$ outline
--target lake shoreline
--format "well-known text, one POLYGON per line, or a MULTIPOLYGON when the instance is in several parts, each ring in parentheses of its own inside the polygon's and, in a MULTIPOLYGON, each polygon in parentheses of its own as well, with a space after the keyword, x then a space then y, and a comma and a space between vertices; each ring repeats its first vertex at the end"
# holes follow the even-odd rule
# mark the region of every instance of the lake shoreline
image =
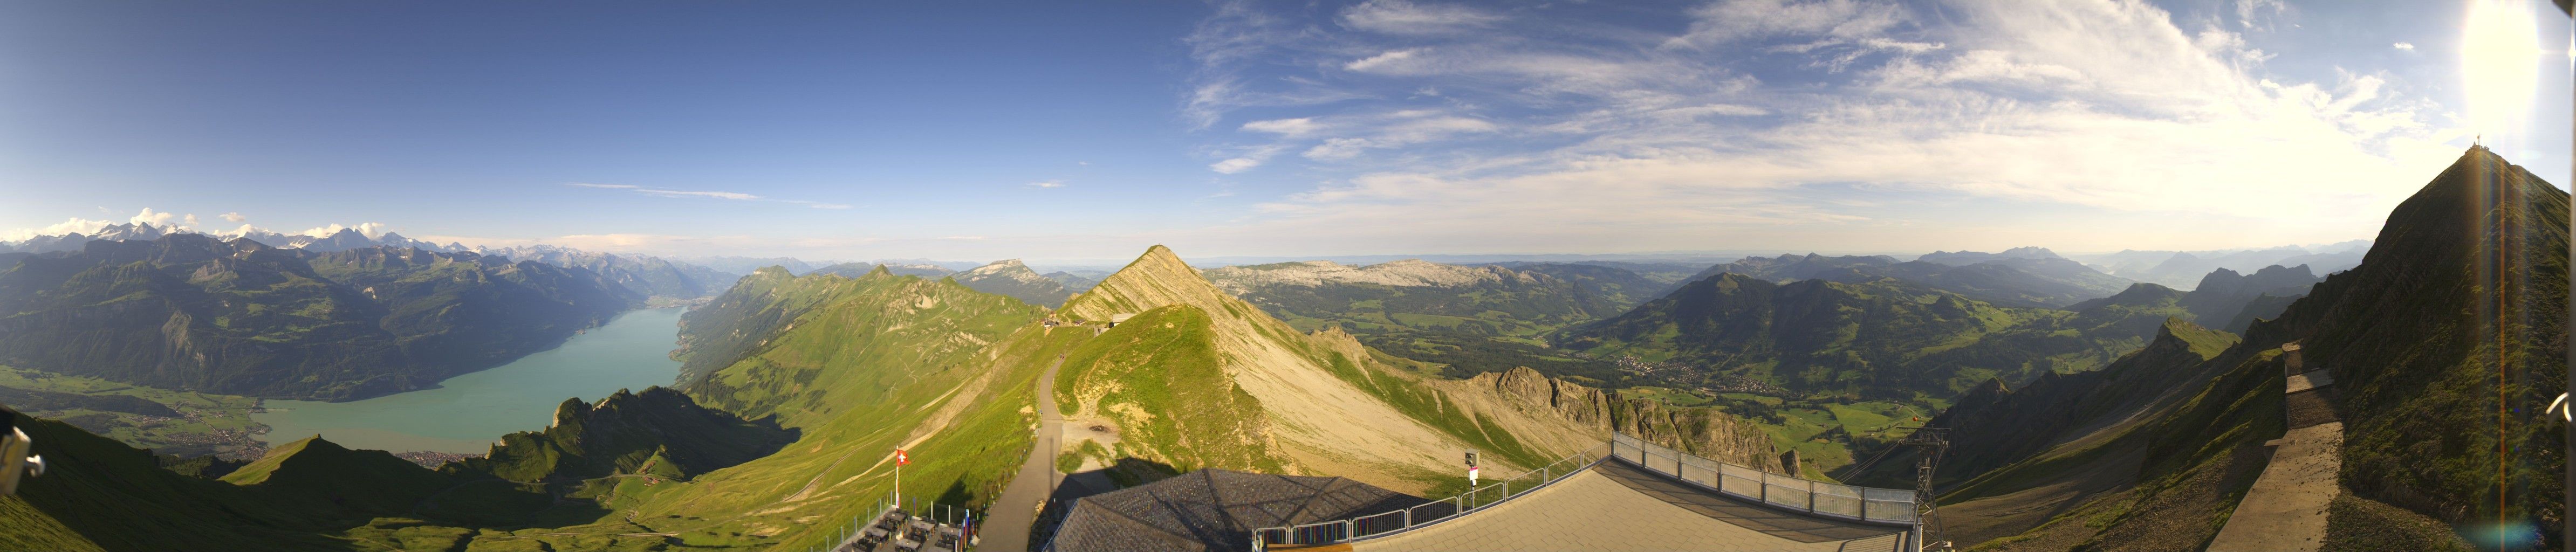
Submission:
POLYGON ((628 310, 549 349, 536 352, 500 366, 450 377, 428 388, 352 401, 332 402, 263 398, 253 420, 269 429, 255 438, 272 446, 315 435, 353 449, 373 449, 420 456, 416 462, 455 456, 477 456, 487 453, 490 445, 510 433, 540 430, 550 424, 556 408, 568 398, 595 400, 620 390, 672 385, 680 366, 668 355, 676 346, 679 319, 688 306, 628 310))

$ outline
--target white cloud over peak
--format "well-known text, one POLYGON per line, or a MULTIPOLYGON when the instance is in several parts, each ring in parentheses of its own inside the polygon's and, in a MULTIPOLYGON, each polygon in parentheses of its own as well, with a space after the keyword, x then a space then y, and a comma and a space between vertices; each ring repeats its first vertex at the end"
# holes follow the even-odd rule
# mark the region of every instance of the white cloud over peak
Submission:
MULTIPOLYGON (((388 231, 387 226, 381 223, 367 222, 352 226, 346 226, 336 223, 308 229, 295 234, 317 238, 326 238, 345 230, 353 230, 370 239, 375 239, 380 237, 388 231)), ((250 228, 246 224, 244 228, 250 228)))
POLYGON ((69 234, 92 234, 116 222, 105 220, 94 220, 77 217, 71 217, 63 222, 36 228, 24 228, 0 232, 0 241, 23 241, 34 237, 69 234))
POLYGON ((147 206, 138 214, 128 219, 128 223, 135 224, 148 224, 158 227, 166 227, 171 226, 171 221, 178 216, 167 212, 157 212, 147 206))
MULTIPOLYGON (((120 222, 112 220, 96 220, 70 216, 65 221, 40 227, 0 231, 0 241, 22 241, 40 236, 55 236, 71 234, 92 235, 120 222)), ((127 218, 122 224, 149 224, 167 231, 188 231, 196 222, 192 215, 184 218, 179 215, 146 207, 140 210, 137 214, 127 218), (185 222, 182 224, 173 224, 174 220, 185 222)))
POLYGON ((235 222, 237 223, 246 221, 247 217, 241 213, 235 212, 228 212, 220 215, 220 218, 230 222, 235 222))

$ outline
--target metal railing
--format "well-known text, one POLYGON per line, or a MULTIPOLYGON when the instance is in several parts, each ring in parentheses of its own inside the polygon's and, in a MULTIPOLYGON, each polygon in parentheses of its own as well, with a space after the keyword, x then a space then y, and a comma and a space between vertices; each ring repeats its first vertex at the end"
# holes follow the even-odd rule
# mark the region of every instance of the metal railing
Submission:
MULTIPOLYGON (((911 511, 900 507, 907 505, 920 507, 918 497, 906 497, 900 502, 890 491, 886 496, 878 499, 878 505, 868 516, 852 518, 836 530, 837 539, 830 544, 810 548, 808 552, 828 552, 841 550, 860 538, 864 529, 875 523, 889 512, 898 510, 911 511)), ((941 525, 960 526, 973 519, 978 526, 989 512, 948 505, 934 503, 919 513, 911 514, 915 518, 941 525)))
POLYGON ((1406 508, 1342 519, 1300 525, 1254 529, 1252 538, 1253 550, 1262 550, 1271 545, 1306 545, 1329 544, 1381 537, 1454 518, 1502 503, 1517 495, 1525 494, 1582 471, 1603 459, 1612 451, 1612 443, 1605 443, 1576 453, 1547 465, 1470 489, 1458 495, 1406 508))
POLYGON ((1817 481, 1709 460, 1623 434, 1614 434, 1611 446, 1615 455, 1627 462, 1709 490, 1786 510, 1813 515, 1882 524, 1909 526, 1916 524, 1913 490, 1872 488, 1817 481))

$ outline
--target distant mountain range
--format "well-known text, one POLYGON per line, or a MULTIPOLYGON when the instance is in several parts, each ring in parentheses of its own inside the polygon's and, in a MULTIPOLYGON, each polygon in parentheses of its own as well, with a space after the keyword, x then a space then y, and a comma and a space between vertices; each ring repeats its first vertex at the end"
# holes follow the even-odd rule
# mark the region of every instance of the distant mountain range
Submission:
POLYGON ((1541 346, 1538 338, 1563 326, 1622 313, 1670 286, 1619 268, 1587 264, 1517 263, 1517 267, 1448 265, 1412 259, 1360 266, 1318 261, 1220 267, 1202 272, 1205 278, 1227 293, 1250 303, 1304 332, 1333 327, 1353 334, 1364 343, 1396 356, 1446 366, 1448 375, 1461 377, 1528 366, 1552 376, 1582 376, 1598 382, 1616 382, 1619 376, 1609 363, 1573 358, 1541 346))
POLYGON ((0 260, 0 364, 169 388, 258 396, 346 400, 421 388, 446 377, 493 366, 544 348, 642 302, 643 296, 585 269, 479 255, 378 246, 329 252, 271 247, 249 239, 220 240, 203 234, 178 233, 146 241, 89 241, 78 251, 59 251, 0 260))
POLYGON ((2034 246, 2027 246, 2009 249, 1998 253, 1989 253, 1969 251, 1948 252, 1938 251, 1920 256, 1914 260, 1953 266, 1966 266, 1989 262, 2013 260, 2038 260, 2061 259, 2059 255, 2048 249, 2034 246))
POLYGON ((997 262, 949 275, 959 283, 977 291, 1009 296, 1031 304, 1053 308, 1059 306, 1074 293, 1061 282, 1039 274, 1016 258, 997 262))
MULTIPOLYGON (((2565 385, 2569 194, 2482 148, 2474 147, 2395 209, 2358 263, 2302 290, 2279 314, 2248 322, 2241 339, 2177 321, 2166 323, 2150 346, 2098 372, 2045 376, 2022 385, 1985 381, 1925 425, 1949 428, 1951 447, 1935 478, 1953 538, 1988 549, 2184 549, 2208 544, 2226 518, 2211 518, 2245 496, 2287 430, 2340 419, 2340 462, 2324 490, 2334 494, 2325 549, 2473 549, 2459 535, 2485 535, 2494 519, 2543 520, 2565 508, 2555 488, 2497 492, 2498 481, 2557 481, 2563 465, 2561 422, 2537 414, 2565 385), (2285 377, 2297 356, 2300 370, 2322 370, 2332 385, 2285 397, 2285 377)), ((2273 303, 2280 292, 2316 278, 2308 267, 2272 267, 2244 275, 2231 270, 2206 275, 2196 292, 2273 303)), ((1895 449, 1877 469, 1840 476, 1865 485, 1913 482, 1913 452, 1895 449)), ((2503 538, 2563 539, 2546 523, 2503 538)))
POLYGON ((2371 240, 2353 240, 2339 243, 2310 246, 2287 246, 2259 249, 2196 251, 2155 251, 2125 250, 2114 253, 2077 255, 2072 258, 2109 274, 2138 281, 2151 282, 2186 290, 2197 284, 2202 276, 2221 269, 2249 274, 2269 266, 2309 266, 2312 272, 2321 275, 2346 270, 2360 263, 2363 255, 2373 245, 2371 240))
POLYGON ((1723 273, 1741 274, 1781 282, 1820 279, 1851 284, 1890 277, 1954 292, 2001 306, 2057 308, 2118 293, 2133 283, 2127 279, 2106 275, 2042 248, 2026 247, 1999 253, 1959 252, 1934 252, 1914 261, 1900 262, 1889 256, 1858 256, 1784 255, 1774 258, 1753 257, 1711 267, 1689 279, 1695 281, 1723 273))
POLYGON ((1801 393, 1843 393, 1904 399, 1920 393, 1946 397, 1994 376, 2021 382, 2045 372, 2090 371, 2142 346, 2165 318, 2189 315, 2178 303, 2182 293, 2147 285, 2078 311, 2000 306, 1921 284, 1890 278, 1848 283, 1817 279, 1778 283, 1743 274, 1725 273, 1697 281, 1621 315, 1567 328, 1550 338, 1557 347, 1605 358, 1629 357, 1662 366, 1676 384, 1709 385, 1721 378, 1747 378, 1801 393))
POLYGON ((774 266, 785 268, 792 274, 802 274, 813 271, 815 267, 804 261, 789 257, 757 258, 730 256, 713 256, 711 257, 677 257, 676 260, 707 267, 722 272, 748 275, 762 268, 774 266))
MULTIPOLYGON (((236 234, 208 234, 223 238, 247 238, 272 247, 318 251, 337 251, 377 246, 410 247, 443 252, 464 252, 473 250, 460 244, 441 245, 408 238, 389 231, 371 239, 357 229, 342 229, 328 235, 286 234, 253 228, 247 232, 236 234)), ((75 233, 51 236, 39 236, 16 242, 0 242, 0 252, 41 253, 59 251, 78 251, 89 241, 151 240, 173 234, 202 233, 191 230, 160 227, 147 223, 127 223, 107 226, 92 234, 75 233)))
POLYGON ((446 253, 473 253, 485 256, 538 261, 559 266, 584 268, 603 275, 621 286, 658 302, 679 302, 711 296, 731 286, 733 280, 748 271, 730 272, 643 255, 599 253, 548 245, 536 245, 502 248, 470 247, 454 242, 444 245, 408 238, 392 231, 370 237, 356 229, 342 229, 328 235, 284 234, 255 228, 240 234, 205 234, 191 230, 163 228, 146 223, 108 225, 96 233, 41 236, 17 242, 0 242, 0 254, 80 251, 90 241, 152 240, 171 235, 211 235, 223 240, 246 239, 274 248, 321 252, 330 252, 369 248, 416 249, 446 253))
POLYGON ((533 245, 494 250, 477 248, 477 252, 506 258, 537 261, 558 266, 581 268, 595 272, 628 289, 657 300, 689 300, 713 296, 731 287, 739 275, 696 265, 648 256, 592 252, 546 245, 533 245))

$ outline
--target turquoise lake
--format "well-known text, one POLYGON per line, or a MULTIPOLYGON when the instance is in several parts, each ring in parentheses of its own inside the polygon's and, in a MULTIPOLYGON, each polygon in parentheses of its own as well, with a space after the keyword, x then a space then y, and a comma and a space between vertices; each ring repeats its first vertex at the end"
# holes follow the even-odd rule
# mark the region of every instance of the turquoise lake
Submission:
POLYGON ((677 376, 680 364, 666 356, 674 349, 682 307, 628 311, 554 349, 535 353, 499 367, 449 378, 437 388, 340 403, 282 400, 264 401, 269 413, 253 414, 253 419, 272 428, 262 439, 274 446, 317 434, 349 448, 396 451, 427 451, 482 454, 505 433, 541 430, 551 424, 556 407, 570 397, 596 402, 622 388, 636 390, 656 385, 669 386, 677 376))

